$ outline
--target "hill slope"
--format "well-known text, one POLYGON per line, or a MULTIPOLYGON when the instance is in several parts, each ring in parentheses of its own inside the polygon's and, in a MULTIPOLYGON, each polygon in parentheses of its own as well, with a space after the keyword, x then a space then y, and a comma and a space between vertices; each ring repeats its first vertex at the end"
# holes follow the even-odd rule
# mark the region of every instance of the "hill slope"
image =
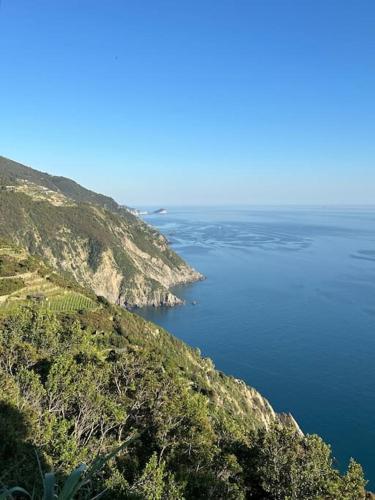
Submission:
POLYGON ((129 306, 160 305, 174 305, 181 302, 170 290, 171 286, 201 279, 201 275, 192 269, 168 247, 167 241, 161 234, 120 206, 111 198, 89 191, 70 179, 48 175, 0 156, 0 236, 16 243, 33 254, 46 258, 56 269, 69 273, 80 283, 91 288, 98 295, 102 295, 112 302, 129 306))
POLYGON ((97 453, 106 453, 131 436, 135 439, 109 463, 79 498, 91 498, 106 488, 106 498, 170 500, 207 498, 218 499, 323 499, 364 500, 364 482, 360 466, 352 462, 346 475, 342 476, 333 468, 330 450, 317 436, 303 436, 291 416, 276 414, 268 402, 255 390, 238 380, 218 372, 211 361, 158 327, 123 309, 98 298, 75 283, 55 274, 46 264, 7 243, 0 244, 0 306, 0 445, 1 483, 10 486, 17 484, 34 491, 38 499, 40 474, 35 454, 36 449, 44 470, 54 469, 61 477, 81 462, 90 462, 97 453), (53 292, 46 284, 55 286, 53 292))

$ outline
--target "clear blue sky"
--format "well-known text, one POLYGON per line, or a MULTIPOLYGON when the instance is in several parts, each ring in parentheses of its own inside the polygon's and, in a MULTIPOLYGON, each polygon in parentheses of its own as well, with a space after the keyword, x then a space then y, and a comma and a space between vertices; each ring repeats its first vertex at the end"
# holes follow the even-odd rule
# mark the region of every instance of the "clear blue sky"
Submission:
POLYGON ((291 203, 375 203, 375 0, 2 0, 0 13, 0 154, 52 173, 73 177, 88 187, 113 195, 120 201, 137 206, 148 204, 291 203))

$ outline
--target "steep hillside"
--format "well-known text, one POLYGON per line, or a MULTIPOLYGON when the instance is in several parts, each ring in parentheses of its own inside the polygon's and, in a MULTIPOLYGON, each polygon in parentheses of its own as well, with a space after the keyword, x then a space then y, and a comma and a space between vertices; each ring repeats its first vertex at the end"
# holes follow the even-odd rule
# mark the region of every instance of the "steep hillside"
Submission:
POLYGON ((192 269, 168 247, 168 243, 162 235, 110 198, 85 189, 72 180, 43 173, 4 158, 0 156, 0 237, 7 238, 32 253, 45 258, 58 270, 69 273, 80 283, 91 288, 98 295, 102 295, 112 302, 128 306, 161 305, 174 305, 182 302, 169 290, 172 286, 201 279, 201 275, 192 269))
POLYGON ((0 244, 0 287, 2 300, 0 304, 0 449, 1 483, 10 487, 16 484, 27 488, 40 498, 40 476, 36 453, 44 471, 54 469, 61 477, 82 462, 90 463, 97 453, 106 453, 133 436, 132 442, 115 457, 85 489, 80 498, 92 498, 105 489, 107 498, 170 500, 207 498, 218 499, 323 499, 359 500, 364 497, 364 482, 360 466, 352 461, 346 476, 342 476, 333 468, 330 450, 317 436, 304 436, 291 416, 276 414, 268 402, 254 389, 242 382, 215 370, 212 362, 156 326, 125 310, 87 292, 75 283, 55 274, 46 264, 7 243, 0 244))
POLYGON ((244 418, 249 418, 254 425, 262 425, 269 427, 273 421, 288 422, 297 427, 291 416, 285 415, 277 415, 267 401, 256 391, 239 380, 227 377, 216 372, 211 361, 203 358, 194 350, 172 337, 160 328, 121 308, 113 307, 102 298, 83 288, 78 284, 55 273, 53 269, 40 259, 30 256, 23 249, 0 241, 0 318, 5 318, 23 308, 37 307, 42 313, 79 313, 78 319, 82 316, 90 319, 90 311, 95 319, 105 325, 114 333, 116 329, 113 315, 115 314, 120 322, 124 321, 121 331, 126 331, 125 338, 132 337, 134 342, 142 344, 146 341, 150 350, 163 352, 166 360, 172 355, 175 369, 179 360, 184 365, 179 368, 187 373, 190 380, 193 373, 200 379, 200 389, 206 391, 215 390, 217 401, 229 409, 235 409, 234 413, 244 418), (129 320, 132 327, 128 329, 129 320))

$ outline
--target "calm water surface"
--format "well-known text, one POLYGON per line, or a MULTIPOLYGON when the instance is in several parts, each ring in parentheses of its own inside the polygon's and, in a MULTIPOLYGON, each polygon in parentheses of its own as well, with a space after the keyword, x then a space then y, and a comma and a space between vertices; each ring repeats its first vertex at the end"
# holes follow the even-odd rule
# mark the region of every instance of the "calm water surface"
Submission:
POLYGON ((265 395, 277 411, 291 412, 306 432, 319 434, 331 445, 340 468, 346 467, 350 455, 361 462, 370 481, 369 487, 375 488, 375 209, 242 208, 236 209, 212 208, 174 208, 167 215, 147 216, 146 220, 160 229, 168 238, 177 252, 208 277, 206 281, 178 289, 176 293, 188 301, 186 306, 167 310, 146 309, 140 314, 160 325, 213 359, 217 368, 244 380, 265 395))

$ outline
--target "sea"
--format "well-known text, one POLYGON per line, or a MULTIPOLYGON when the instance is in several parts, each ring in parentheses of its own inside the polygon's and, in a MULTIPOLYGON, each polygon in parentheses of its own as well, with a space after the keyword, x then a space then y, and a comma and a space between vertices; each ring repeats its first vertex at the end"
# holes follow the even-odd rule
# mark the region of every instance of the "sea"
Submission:
POLYGON ((249 207, 170 207, 167 214, 144 216, 145 221, 156 227, 165 235, 176 252, 207 277, 204 281, 176 288, 175 293, 187 302, 184 306, 173 308, 149 308, 137 311, 144 317, 160 325, 213 360, 216 368, 246 381, 268 399, 277 412, 291 412, 305 433, 317 433, 331 445, 337 468, 345 470, 351 456, 361 463, 370 482, 368 487, 375 490, 375 207, 249 207))

